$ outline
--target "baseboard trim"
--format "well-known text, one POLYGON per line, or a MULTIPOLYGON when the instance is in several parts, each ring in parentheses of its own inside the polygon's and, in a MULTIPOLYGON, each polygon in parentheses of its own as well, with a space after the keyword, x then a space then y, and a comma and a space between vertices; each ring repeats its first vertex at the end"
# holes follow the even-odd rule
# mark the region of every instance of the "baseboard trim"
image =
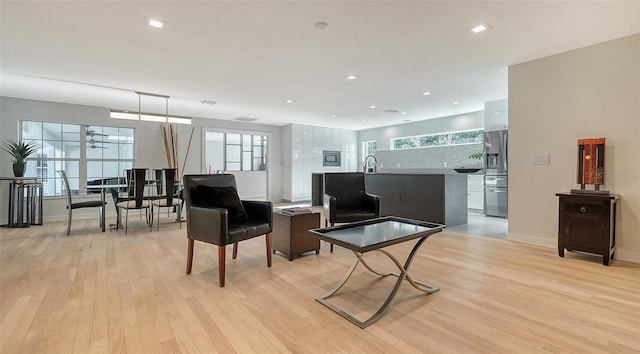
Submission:
POLYGON ((550 248, 557 248, 557 239, 553 239, 537 237, 528 235, 517 234, 511 233, 507 233, 506 239, 510 241, 522 242, 550 248))
POLYGON ((630 251, 618 249, 616 249, 614 257, 614 259, 631 262, 634 263, 640 263, 640 252, 634 251, 630 251))
MULTIPOLYGON (((521 242, 549 248, 557 248, 557 239, 553 239, 537 237, 526 235, 508 233, 506 239, 510 241, 521 242)), ((640 263, 640 252, 621 249, 617 247, 615 253, 614 260, 625 261, 635 263, 640 263)))

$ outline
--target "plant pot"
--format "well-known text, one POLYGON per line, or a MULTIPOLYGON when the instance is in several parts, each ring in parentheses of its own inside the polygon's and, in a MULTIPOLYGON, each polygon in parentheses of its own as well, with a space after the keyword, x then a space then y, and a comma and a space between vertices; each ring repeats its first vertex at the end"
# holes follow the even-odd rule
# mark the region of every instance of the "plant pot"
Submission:
POLYGON ((17 177, 22 177, 24 176, 25 168, 25 163, 19 164, 15 163, 17 164, 13 164, 13 168, 14 176, 17 177))

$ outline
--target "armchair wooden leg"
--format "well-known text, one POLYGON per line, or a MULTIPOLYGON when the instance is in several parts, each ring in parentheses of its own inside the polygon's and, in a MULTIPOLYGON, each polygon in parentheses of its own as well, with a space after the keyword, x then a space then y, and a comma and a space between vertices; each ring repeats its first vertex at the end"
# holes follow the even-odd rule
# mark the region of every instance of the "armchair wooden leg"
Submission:
POLYGON ((219 286, 224 288, 225 284, 225 275, 226 253, 226 246, 218 246, 218 250, 219 272, 219 286))
MULTIPOLYGON (((330 250, 331 254, 333 251, 334 245, 332 242, 330 245, 330 250)), ((335 226, 334 225, 334 223, 331 223, 331 227, 335 226)))
POLYGON ((268 267, 271 267, 272 265, 272 251, 271 253, 272 245, 272 235, 271 233, 267 233, 266 235, 265 233, 266 239, 266 247, 267 259, 267 263, 268 267))
POLYGON ((238 242, 235 242, 233 245, 232 259, 236 259, 237 258, 238 242))
POLYGON ((192 269, 193 253, 194 244, 194 240, 189 238, 188 241, 188 252, 187 259, 186 274, 191 274, 192 269))

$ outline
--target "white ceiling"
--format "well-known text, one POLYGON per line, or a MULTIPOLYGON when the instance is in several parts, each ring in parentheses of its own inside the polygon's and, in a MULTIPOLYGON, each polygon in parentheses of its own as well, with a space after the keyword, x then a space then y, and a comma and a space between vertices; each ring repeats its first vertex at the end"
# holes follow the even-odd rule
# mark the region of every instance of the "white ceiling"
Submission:
MULTIPOLYGON (((429 2, 425 1, 304 1, 92 2, 13 2, 1 1, 1 95, 132 110, 138 110, 138 91, 169 95, 169 114, 222 119, 255 116, 258 123, 281 125, 291 123, 336 127, 358 130, 481 110, 485 102, 507 97, 507 66, 640 32, 640 1, 490 1, 429 2), (160 30, 144 25, 147 17, 167 21, 167 28, 160 30), (474 35, 468 29, 480 23, 489 23, 494 29, 474 35), (319 20, 329 24, 323 32, 313 26, 319 20), (203 99, 217 101, 214 106, 198 103, 203 99), (357 80, 345 80, 348 74, 359 75, 357 80), (407 113, 386 113, 387 108, 407 113)), ((142 97, 142 110, 164 112, 164 101, 142 97)))

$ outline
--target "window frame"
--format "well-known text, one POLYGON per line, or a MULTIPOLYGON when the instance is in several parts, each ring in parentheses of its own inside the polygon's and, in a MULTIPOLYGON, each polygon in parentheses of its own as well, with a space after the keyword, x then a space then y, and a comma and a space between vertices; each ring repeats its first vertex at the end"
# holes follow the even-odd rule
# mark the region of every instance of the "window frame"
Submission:
MULTIPOLYGON (((229 172, 267 172, 269 165, 269 149, 271 138, 271 133, 264 131, 239 130, 233 129, 223 129, 212 127, 202 127, 202 167, 203 173, 208 173, 212 171, 207 171, 207 133, 217 133, 222 134, 223 153, 222 162, 223 167, 222 171, 229 172), (227 154, 227 146, 238 146, 240 149, 240 161, 228 161, 227 154), (228 143, 227 134, 234 134, 240 136, 240 143, 228 143), (250 141, 251 150, 245 150, 243 143, 246 136, 251 136, 250 141), (251 153, 249 164, 250 169, 244 169, 245 160, 244 153, 251 153), (259 158, 264 168, 260 169, 254 168, 254 161, 259 158), (229 163, 239 164, 239 169, 227 169, 229 163), (259 157, 255 154, 257 146, 261 148, 261 154, 259 157), (254 137, 260 137, 260 145, 255 145, 254 137)), ((215 170, 220 172, 220 169, 215 170)))
POLYGON ((370 155, 376 155, 377 153, 377 140, 370 140, 368 141, 363 141, 362 144, 362 154, 361 159, 363 162, 365 158, 370 155), (370 145, 374 144, 374 150, 376 151, 372 152, 370 150, 370 145))
POLYGON ((390 150, 401 150, 416 149, 449 146, 469 145, 474 144, 483 143, 484 128, 480 128, 476 129, 472 129, 453 131, 429 134, 424 134, 412 136, 396 137, 390 139, 390 150), (420 139, 431 138, 433 137, 442 137, 448 141, 447 143, 443 144, 426 145, 422 145, 411 147, 397 147, 395 142, 402 140, 409 140, 414 139, 418 140, 418 144, 420 144, 420 139), (479 141, 460 143, 453 143, 453 134, 466 133, 468 132, 477 132, 479 137, 479 141))
MULTIPOLYGON (((39 120, 22 119, 18 122, 19 130, 19 136, 21 141, 37 141, 39 147, 37 152, 26 159, 28 169, 31 164, 35 165, 36 171, 39 180, 45 184, 43 197, 48 198, 64 196, 62 178, 55 172, 62 169, 68 169, 69 163, 78 163, 78 174, 68 174, 72 194, 77 195, 87 195, 87 188, 88 162, 123 162, 128 163, 132 166, 135 166, 136 138, 136 128, 84 123, 66 122, 39 120), (86 133, 90 127, 125 129, 131 130, 132 144, 132 158, 103 158, 87 157, 87 144, 89 140, 86 133), (41 157, 46 152, 43 150, 45 141, 55 141, 41 136, 37 139, 25 137, 25 123, 33 123, 40 124, 41 134, 44 133, 44 124, 61 124, 60 138, 61 146, 67 143, 79 144, 78 153, 78 157, 41 157), (64 139, 65 132, 62 127, 63 125, 72 126, 77 126, 79 136, 78 141, 64 139), (46 169, 47 174, 46 178, 42 177, 43 169, 46 169), (53 180, 53 187, 48 189, 47 185, 53 180), (53 166, 53 170, 50 174, 49 171, 53 166)), ((102 175, 101 179, 113 177, 121 177, 120 173, 116 176, 104 176, 104 167, 100 174, 102 175)), ((121 144, 116 142, 117 146, 121 144)))

